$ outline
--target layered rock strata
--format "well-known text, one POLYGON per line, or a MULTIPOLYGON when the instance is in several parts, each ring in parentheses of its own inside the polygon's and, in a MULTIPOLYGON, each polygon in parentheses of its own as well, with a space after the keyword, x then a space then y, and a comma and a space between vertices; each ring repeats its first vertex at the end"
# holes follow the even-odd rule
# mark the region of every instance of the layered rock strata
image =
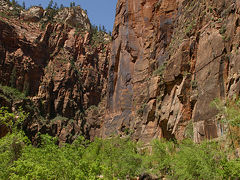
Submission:
POLYGON ((125 0, 119 0, 117 6, 113 37, 109 74, 107 111, 102 131, 104 137, 113 134, 124 134, 130 131, 135 139, 148 142, 153 138, 171 138, 182 139, 186 137, 186 129, 193 124, 193 131, 194 141, 198 142, 206 138, 214 138, 219 136, 221 131, 220 126, 215 117, 217 113, 216 109, 210 106, 211 102, 216 98, 224 99, 239 94, 239 74, 237 61, 239 48, 239 3, 235 1, 215 0, 194 1, 160 0, 143 1, 125 0))
MULTIPOLYGON (((64 142, 71 142, 77 135, 82 134, 89 137, 87 130, 89 126, 84 119, 85 115, 85 110, 92 106, 97 106, 102 100, 106 93, 107 79, 107 73, 109 57, 109 49, 108 40, 110 39, 106 33, 102 32, 91 32, 91 24, 85 12, 78 7, 68 8, 60 10, 56 17, 55 23, 41 24, 41 21, 37 23, 29 21, 30 17, 26 19, 27 15, 36 17, 31 11, 37 7, 32 7, 24 16, 23 20, 12 17, 1 17, 0 22, 0 81, 2 86, 10 86, 22 92, 30 98, 33 103, 31 108, 36 108, 35 115, 25 126, 27 132, 34 140, 39 132, 44 133, 59 137, 59 141, 64 142)), ((10 100, 10 104, 3 104, 11 109, 15 106, 10 100)), ((7 103, 6 96, 4 96, 7 103)))
MULTIPOLYGON (((93 33, 86 13, 77 7, 60 10, 53 19, 56 23, 46 23, 44 14, 40 21, 29 18, 28 22, 5 16, 1 17, 0 24, 0 84, 14 87, 30 96, 30 102, 22 101, 17 104, 6 100, 6 95, 1 97, 1 105, 13 108, 32 104, 38 110, 33 110, 32 117, 24 126, 30 138, 37 139, 38 132, 47 133, 59 137, 60 142, 72 142, 77 135, 82 134, 92 140, 95 136, 106 137, 113 135, 130 135, 134 139, 149 143, 153 138, 182 139, 190 136, 196 143, 208 138, 214 138, 220 136, 224 130, 216 118, 217 110, 209 104, 216 98, 224 99, 235 98, 239 95, 239 72, 240 2, 232 0, 190 0, 119 0, 117 4, 115 21, 111 44, 106 34, 101 34, 101 39, 93 33), (45 120, 39 120, 39 116, 45 120)), ((25 17, 31 16, 30 12, 26 12, 25 17)))

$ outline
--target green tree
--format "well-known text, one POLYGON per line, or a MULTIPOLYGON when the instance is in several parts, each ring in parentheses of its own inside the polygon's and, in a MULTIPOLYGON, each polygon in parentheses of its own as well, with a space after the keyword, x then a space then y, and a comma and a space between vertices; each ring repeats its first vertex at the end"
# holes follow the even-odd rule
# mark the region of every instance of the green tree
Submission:
POLYGON ((223 129, 221 130, 226 132, 224 133, 227 133, 227 137, 230 139, 231 143, 231 144, 235 149, 235 145, 240 144, 237 142, 240 142, 240 135, 239 131, 240 127, 240 99, 230 100, 222 101, 218 99, 217 99, 212 102, 212 105, 218 109, 219 111, 218 115, 218 119, 220 119, 220 122, 225 126, 227 126, 227 129, 223 129))
POLYGON ((151 170, 150 172, 156 175, 161 174, 171 174, 171 164, 173 157, 174 159, 175 151, 175 146, 174 142, 170 141, 167 141, 163 139, 161 140, 154 140, 152 143, 152 154, 146 162, 146 168, 151 170))
POLYGON ((26 9, 26 6, 24 1, 23 0, 22 7, 24 9, 26 9))
POLYGON ((172 176, 173 178, 186 180, 187 179, 222 179, 224 174, 222 166, 227 160, 227 158, 226 153, 223 152, 220 145, 216 142, 209 142, 205 141, 200 144, 195 144, 190 140, 186 140, 179 144, 178 151, 172 160, 173 160, 171 166, 172 172, 172 176))
POLYGON ((15 0, 11 0, 13 1, 11 3, 13 7, 16 7, 17 3, 15 0))
POLYGON ((47 9, 47 10, 52 8, 53 4, 53 0, 50 0, 46 9, 47 9))
POLYGON ((11 167, 15 161, 17 161, 21 156, 22 151, 24 148, 24 146, 29 144, 30 143, 28 139, 22 131, 19 131, 8 135, 0 139, 0 179, 2 180, 6 180, 10 179, 11 167))
POLYGON ((58 10, 58 6, 56 2, 55 1, 53 8, 54 10, 58 10))
POLYGON ((22 110, 21 106, 16 112, 9 112, 7 107, 1 107, 0 110, 0 124, 2 124, 6 126, 11 132, 17 132, 19 127, 20 128, 21 128, 23 123, 27 118, 28 117, 28 113, 26 113, 22 110))
POLYGON ((70 7, 75 7, 75 2, 70 2, 70 7))

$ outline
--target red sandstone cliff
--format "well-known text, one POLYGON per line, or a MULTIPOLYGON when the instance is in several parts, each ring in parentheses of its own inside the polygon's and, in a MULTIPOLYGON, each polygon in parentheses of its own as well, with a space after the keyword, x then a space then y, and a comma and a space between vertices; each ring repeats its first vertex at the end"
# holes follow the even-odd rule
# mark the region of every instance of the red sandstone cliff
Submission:
POLYGON ((217 110, 209 105, 216 98, 225 99, 239 94, 239 69, 238 65, 239 39, 239 3, 234 1, 216 0, 198 1, 154 0, 147 1, 119 0, 117 5, 115 25, 113 32, 113 39, 109 72, 107 111, 103 127, 103 136, 107 136, 113 133, 123 134, 130 130, 134 138, 148 142, 153 138, 172 138, 183 139, 185 135, 185 129, 192 119, 195 143, 203 139, 218 137, 220 129, 215 117, 217 110))
MULTIPOLYGON (((43 10, 38 7, 34 7, 21 14, 21 20, 6 13, 11 13, 11 10, 3 11, 4 16, 0 17, 0 52, 1 56, 0 63, 0 79, 1 85, 13 87, 26 94, 30 99, 32 108, 35 112, 31 114, 32 117, 26 125, 27 132, 34 139, 38 132, 59 136, 60 142, 71 142, 77 134, 82 134, 88 135, 88 126, 84 118, 85 114, 85 110, 94 105, 97 106, 102 100, 106 93, 108 64, 110 46, 109 45, 110 38, 106 33, 94 31, 85 12, 80 7, 66 8, 59 10, 58 14, 54 17, 53 22, 49 22, 45 21, 46 17, 43 16, 38 19, 32 17, 37 16, 30 11, 39 12, 43 10)), ((4 94, 0 104, 14 109, 14 102, 8 102, 12 98, 7 98, 4 94)), ((25 107, 25 103, 21 101, 20 105, 25 107)), ((25 108, 26 112, 30 110, 25 108)))
POLYGON ((41 19, 44 19, 41 7, 36 15, 30 17, 28 12, 21 13, 20 19, 1 17, 0 22, 0 80, 1 84, 15 87, 21 91, 26 92, 31 98, 18 103, 8 101, 0 96, 2 106, 13 107, 17 105, 32 104, 37 110, 33 110, 32 117, 26 125, 27 132, 34 140, 38 132, 47 133, 59 137, 61 142, 71 142, 77 135, 83 134, 92 140, 95 136, 107 137, 116 134, 124 135, 129 134, 135 139, 147 142, 154 138, 171 138, 182 139, 186 137, 186 128, 192 125, 194 142, 198 142, 206 138, 219 137, 221 130, 216 118, 217 110, 209 105, 216 98, 231 98, 239 94, 239 72, 240 2, 232 0, 202 0, 198 1, 178 0, 119 0, 117 4, 115 23, 110 44, 107 35, 99 43, 90 31, 90 26, 88 18, 81 9, 65 9, 55 16, 56 23, 49 23, 41 30, 41 19), (39 121, 39 113, 46 121, 39 121), (80 24, 82 31, 76 28, 80 24))

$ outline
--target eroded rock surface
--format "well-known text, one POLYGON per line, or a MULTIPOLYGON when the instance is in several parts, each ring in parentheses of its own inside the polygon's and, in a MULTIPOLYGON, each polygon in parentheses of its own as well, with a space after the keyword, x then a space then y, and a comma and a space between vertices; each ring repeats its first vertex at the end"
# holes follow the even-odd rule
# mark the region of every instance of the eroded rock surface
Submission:
POLYGON ((130 129, 134 138, 147 142, 153 138, 174 138, 181 139, 185 138, 185 131, 188 125, 193 121, 193 131, 194 141, 198 142, 206 138, 214 138, 219 136, 219 125, 215 118, 217 110, 209 105, 216 98, 225 99, 239 94, 239 74, 237 66, 239 46, 239 3, 234 1, 217 0, 213 1, 201 1, 153 0, 149 1, 119 0, 117 6, 113 37, 109 75, 107 111, 102 132, 104 137, 113 134, 123 134, 130 129))
MULTIPOLYGON (((90 23, 86 14, 80 7, 66 8, 66 15, 64 10, 60 10, 55 23, 48 23, 45 28, 40 23, 31 23, 33 15, 32 10, 37 8, 33 7, 24 16, 25 19, 19 20, 13 17, 9 18, 1 17, 0 22, 0 52, 1 56, 0 63, 0 81, 3 86, 10 86, 26 94, 31 101, 34 111, 34 115, 24 127, 27 133, 33 141, 37 140, 37 133, 47 133, 53 136, 58 136, 60 143, 71 142, 80 134, 88 136, 90 129, 85 119, 86 114, 85 110, 92 106, 97 106, 106 94, 108 64, 110 47, 107 40, 103 38, 109 36, 103 32, 94 32, 100 34, 94 34, 90 32, 90 23), (26 17, 30 13, 31 19, 26 23, 26 17), (71 24, 71 22, 79 24, 71 24)), ((3 101, 4 102, 1 106, 13 107, 14 101, 10 100, 11 98, 2 93, 3 101)), ((26 112, 30 110, 25 108, 26 112)), ((92 119, 91 115, 88 119, 92 119)))
POLYGON ((32 6, 34 7, 30 7, 27 11, 22 11, 20 15, 20 18, 24 20, 25 21, 36 22, 40 21, 43 16, 44 12, 43 8, 38 6, 32 6))
MULTIPOLYGON (((181 139, 186 138, 186 129, 192 126, 192 137, 196 143, 206 138, 214 138, 219 136, 221 131, 219 123, 215 118, 217 110, 209 105, 216 98, 224 99, 238 97, 240 89, 239 59, 240 35, 240 2, 232 0, 202 0, 198 1, 180 0, 119 0, 117 4, 115 24, 112 35, 112 42, 107 34, 103 33, 100 40, 92 34, 89 21, 86 14, 78 7, 61 9, 54 18, 55 23, 51 24, 29 23, 4 17, 0 21, 0 84, 14 87, 31 97, 31 101, 38 110, 34 117, 38 114, 45 118, 45 122, 33 117, 25 126, 30 137, 36 139, 37 132, 46 133, 59 137, 60 142, 71 142, 77 135, 82 134, 92 140, 95 136, 105 137, 116 135, 130 135, 135 139, 147 143, 154 138, 181 139)), ((6 100, 5 96, 0 96, 2 106, 13 107, 13 102, 6 100)))
POLYGON ((165 50, 171 39, 172 34, 177 11, 177 2, 173 0, 169 1, 159 1, 155 0, 147 1, 136 1, 132 0, 128 1, 118 1, 116 12, 116 18, 113 33, 113 39, 109 75, 107 112, 102 135, 107 136, 113 133, 124 133, 127 129, 131 129, 135 131, 134 135, 136 139, 147 141, 155 137, 158 137, 162 133, 155 115, 157 104, 157 96, 159 95, 160 87, 159 88, 160 78, 152 76, 153 71, 159 66, 161 66, 168 55, 165 50))

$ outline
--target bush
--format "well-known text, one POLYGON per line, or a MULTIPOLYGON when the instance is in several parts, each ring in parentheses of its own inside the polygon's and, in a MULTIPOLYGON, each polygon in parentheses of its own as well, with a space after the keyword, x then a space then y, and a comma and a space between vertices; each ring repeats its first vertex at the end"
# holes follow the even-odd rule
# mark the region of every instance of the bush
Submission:
POLYGON ((223 165, 224 173, 224 178, 222 179, 238 179, 240 176, 240 160, 239 158, 237 159, 231 160, 227 162, 223 165))
POLYGON ((232 144, 234 148, 239 145, 240 139, 240 135, 239 131, 240 125, 240 99, 231 100, 227 100, 226 102, 221 101, 218 99, 217 99, 212 102, 212 105, 216 107, 219 111, 218 117, 223 125, 227 128, 223 129, 227 135, 227 138, 230 139, 231 143, 231 146, 232 144))
POLYGON ((41 145, 37 148, 32 146, 28 146, 23 150, 22 155, 17 161, 15 161, 10 170, 11 174, 10 175, 11 179, 19 179, 23 178, 34 179, 82 179, 87 177, 87 174, 84 174, 82 170, 84 166, 82 166, 83 162, 81 162, 81 156, 82 148, 74 146, 67 145, 61 148, 56 145, 56 139, 53 138, 47 135, 41 135, 41 145))
POLYGON ((1 163, 0 168, 1 172, 0 177, 2 179, 74 179, 96 179, 102 175, 105 179, 125 179, 128 177, 134 177, 140 173, 141 165, 141 158, 137 151, 136 143, 133 142, 128 139, 122 139, 118 137, 105 140, 97 139, 95 142, 91 143, 80 136, 72 145, 66 144, 64 146, 60 147, 56 145, 56 138, 53 138, 47 135, 41 135, 41 141, 38 148, 26 143, 24 134, 20 134, 13 133, 0 140, 0 157, 1 163), (19 148, 15 145, 13 146, 14 142, 16 144, 20 144, 19 148))
POLYGON ((213 142, 203 142, 200 144, 194 144, 191 140, 187 140, 185 141, 179 145, 179 149, 175 156, 173 160, 172 168, 173 172, 173 177, 180 179, 221 179, 223 173, 221 169, 223 163, 227 161, 226 156, 220 148, 220 147, 217 143, 213 142))
POLYGON ((24 133, 20 131, 21 132, 10 134, 0 139, 0 179, 9 179, 9 178, 11 167, 15 160, 16 162, 20 156, 21 157, 22 150, 23 150, 25 145, 29 144, 29 140, 27 138, 24 134, 24 133))
POLYGON ((2 124, 6 126, 11 132, 16 132, 19 130, 16 128, 21 128, 23 123, 27 118, 28 117, 28 113, 26 113, 22 110, 21 106, 16 112, 9 112, 7 107, 1 107, 0 110, 0 125, 2 124))
POLYGON ((170 141, 167 141, 163 139, 164 140, 154 140, 152 143, 152 153, 147 162, 147 169, 151 169, 150 173, 152 173, 156 175, 162 174, 163 175, 171 175, 171 163, 175 153, 175 146, 174 142, 170 141))
POLYGON ((8 86, 4 86, 0 85, 0 89, 3 93, 5 95, 11 97, 11 99, 16 100, 21 100, 26 98, 25 94, 23 93, 22 93, 16 89, 8 86))
POLYGON ((157 140, 153 141, 151 154, 148 149, 143 152, 143 147, 139 147, 136 143, 126 138, 115 137, 103 140, 98 138, 94 142, 90 142, 82 137, 80 137, 71 144, 66 144, 60 147, 56 144, 57 139, 46 135, 41 135, 41 141, 38 147, 32 146, 29 141, 21 131, 17 133, 9 134, 0 140, 0 179, 84 179, 96 179, 100 178, 107 179, 124 179, 135 178, 141 174, 146 173, 161 178, 166 177, 170 179, 221 179, 236 178, 240 176, 240 160, 236 159, 228 160, 229 152, 223 151, 218 143, 214 142, 204 142, 200 144, 195 144, 189 140, 184 141, 178 144, 174 142, 162 140, 157 140))
POLYGON ((86 149, 86 153, 84 155, 84 159, 88 161, 91 161, 94 165, 96 162, 96 166, 100 167, 99 171, 96 173, 101 174, 105 177, 109 179, 119 178, 121 179, 125 179, 128 177, 133 177, 139 174, 140 173, 141 165, 141 161, 142 163, 141 157, 137 152, 137 144, 134 142, 126 138, 114 137, 116 138, 112 138, 104 140, 98 139, 94 142, 86 149))

